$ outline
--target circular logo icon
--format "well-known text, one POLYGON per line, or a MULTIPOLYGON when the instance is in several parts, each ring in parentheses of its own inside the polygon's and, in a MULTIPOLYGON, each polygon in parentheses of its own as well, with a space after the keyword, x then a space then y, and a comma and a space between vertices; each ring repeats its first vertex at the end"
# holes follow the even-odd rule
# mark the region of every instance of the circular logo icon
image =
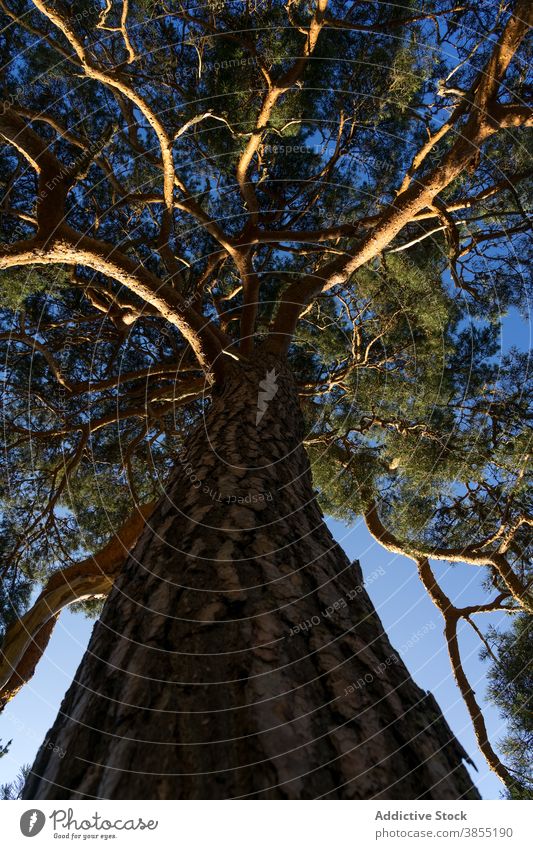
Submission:
POLYGON ((37 809, 30 809, 22 814, 20 821, 20 828, 23 835, 27 837, 32 837, 38 834, 44 827, 46 820, 45 814, 41 811, 37 809))

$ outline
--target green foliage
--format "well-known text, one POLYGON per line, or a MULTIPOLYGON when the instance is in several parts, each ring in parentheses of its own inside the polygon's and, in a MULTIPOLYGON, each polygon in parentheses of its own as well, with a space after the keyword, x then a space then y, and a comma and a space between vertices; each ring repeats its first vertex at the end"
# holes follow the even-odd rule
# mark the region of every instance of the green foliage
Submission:
POLYGON ((45 292, 51 299, 58 294, 61 287, 66 285, 68 281, 68 272, 58 267, 37 266, 29 269, 23 268, 14 268, 0 271, 0 286, 2 290, 2 305, 11 310, 21 309, 28 298, 35 293, 45 292))
MULTIPOLYGON (((501 500, 513 487, 527 443, 524 404, 500 382, 519 368, 517 358, 498 371, 495 360, 499 324, 506 308, 525 303, 527 293, 517 286, 513 250, 526 259, 525 234, 516 233, 505 256, 480 246, 455 272, 474 292, 452 288, 447 241, 433 220, 409 223, 379 259, 361 268, 331 297, 319 299, 300 323, 291 358, 299 379, 320 388, 305 412, 314 439, 315 473, 327 509, 349 516, 360 512, 362 486, 381 496, 383 512, 404 535, 459 538, 465 530, 461 487, 473 484, 479 492, 467 502, 474 522, 490 528, 488 484, 497 488, 501 500), (499 420, 489 415, 499 392, 499 420), (337 450, 334 475, 328 474, 333 449, 337 450)), ((414 152, 450 105, 449 96, 437 92, 453 61, 435 35, 434 18, 420 19, 416 5, 356 4, 348 11, 353 27, 325 26, 302 78, 278 99, 249 172, 259 200, 261 226, 317 229, 376 214, 390 203, 414 152)), ((104 67, 113 61, 176 137, 175 160, 197 202, 234 237, 246 231, 248 214, 235 187, 235 166, 255 127, 267 76, 282 77, 301 53, 314 4, 292 3, 289 25, 285 3, 200 3, 193 16, 150 0, 129 4, 128 31, 139 59, 125 66, 122 35, 95 29, 99 9, 86 0, 76 5, 75 28, 104 67), (184 134, 179 128, 200 117, 184 134)), ((33 526, 20 564, 21 580, 41 578, 61 560, 59 540, 70 557, 100 544, 131 508, 131 488, 143 500, 157 492, 156 478, 170 468, 178 430, 168 409, 160 414, 161 429, 143 435, 139 416, 112 422, 112 410, 142 397, 141 384, 90 394, 90 412, 73 394, 59 389, 44 355, 4 340, 9 347, 6 389, 10 424, 49 435, 24 447, 14 431, 9 438, 8 486, 3 490, 7 537, 14 550, 33 526), (36 543, 44 527, 41 507, 64 474, 57 469, 61 456, 70 458, 80 448, 74 487, 63 485, 44 544, 36 543), (80 447, 80 428, 108 416, 111 422, 80 447), (31 384, 36 401, 28 408, 22 387, 31 384), (135 447, 124 467, 123 443, 135 447)), ((157 140, 147 121, 94 80, 81 80, 73 64, 63 62, 52 45, 11 24, 0 37, 8 87, 23 84, 28 108, 40 113, 52 102, 55 119, 73 134, 97 140, 116 123, 105 148, 107 173, 93 165, 68 198, 67 220, 78 229, 118 245, 129 258, 166 278, 157 240, 161 205, 143 203, 143 193, 162 192, 157 140), (119 177, 121 200, 117 203, 117 185, 106 178, 110 170, 119 177)), ((30 333, 50 349, 70 382, 93 380, 190 355, 179 335, 161 346, 163 320, 147 315, 128 329, 113 304, 125 291, 101 275, 41 267, 2 272, 2 331, 15 330, 22 310, 30 333), (91 283, 93 297, 82 296, 91 283)), ((252 259, 262 282, 257 332, 265 333, 287 284, 315 271, 319 252, 257 244, 252 259)), ((440 194, 450 204, 500 179, 497 162, 514 174, 527 171, 530 142, 521 135, 505 133, 490 140, 485 158, 440 194)), ((172 282, 188 298, 219 245, 178 206, 168 240, 183 269, 172 282)), ((14 214, 2 216, 2 236, 8 243, 33 233, 35 183, 25 168, 13 182, 20 158, 8 147, 0 172, 14 214)), ((493 26, 490 10, 445 12, 445 3, 433 2, 430 14, 445 17, 460 61, 452 80, 458 90, 472 82, 472 31, 493 26)), ((523 212, 526 178, 491 196, 456 225, 476 239, 488 224, 496 229, 515 224, 523 212)), ((229 297, 240 279, 233 264, 225 261, 199 297, 199 307, 216 322, 215 299, 229 297)), ((70 163, 80 151, 45 122, 33 122, 61 160, 70 163)), ((448 133, 419 171, 423 176, 454 142, 448 133)), ((231 297, 229 332, 236 333, 242 294, 231 297)), ((347 13, 341 0, 330 0, 328 16, 341 22, 347 13)), ((509 82, 514 94, 524 93, 524 75, 513 69, 509 82)), ((199 410, 192 403, 179 421, 193 422, 199 410)), ((354 248, 351 236, 335 242, 337 252, 354 248)), ((33 10, 30 24, 42 27, 43 16, 33 10)), ((135 297, 127 295, 129 305, 142 306, 135 297)))
POLYGON ((0 800, 17 800, 22 798, 22 794, 27 777, 31 767, 30 763, 21 767, 20 771, 14 780, 0 786, 0 800))
POLYGON ((533 745, 533 617, 523 614, 513 616, 513 624, 509 630, 501 631, 491 628, 487 636, 493 653, 497 654, 497 660, 492 659, 486 648, 482 652, 482 659, 491 661, 488 673, 488 698, 499 710, 502 717, 506 722, 507 733, 500 745, 503 754, 516 779, 516 785, 509 788, 509 797, 517 799, 533 799, 533 775, 531 769, 531 755, 533 745))

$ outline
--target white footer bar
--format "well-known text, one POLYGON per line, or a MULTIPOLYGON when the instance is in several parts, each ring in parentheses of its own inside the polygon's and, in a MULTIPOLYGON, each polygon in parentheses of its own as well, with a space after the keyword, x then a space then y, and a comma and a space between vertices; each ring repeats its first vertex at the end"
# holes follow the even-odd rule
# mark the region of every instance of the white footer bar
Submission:
POLYGON ((293 849, 329 849, 333 847, 348 849, 403 847, 426 849, 448 846, 491 849, 529 849, 533 844, 533 803, 524 801, 433 802, 319 801, 284 802, 280 801, 84 801, 41 802, 5 801, 0 809, 2 842, 5 847, 31 846, 35 848, 75 844, 104 846, 183 847, 187 849, 293 849))

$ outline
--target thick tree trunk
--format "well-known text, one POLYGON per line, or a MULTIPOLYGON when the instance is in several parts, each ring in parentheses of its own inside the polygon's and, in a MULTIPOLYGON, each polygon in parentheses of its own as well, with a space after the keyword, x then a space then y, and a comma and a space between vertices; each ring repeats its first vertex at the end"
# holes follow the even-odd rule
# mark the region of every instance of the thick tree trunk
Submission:
POLYGON ((307 457, 302 444, 302 421, 292 377, 286 368, 267 355, 254 365, 230 365, 224 387, 218 391, 202 426, 191 436, 174 479, 115 584, 57 720, 38 755, 23 798, 122 798, 203 799, 227 798, 444 799, 479 798, 461 761, 465 755, 432 699, 415 684, 393 650, 364 588, 358 563, 350 564, 327 528, 315 499, 307 457))

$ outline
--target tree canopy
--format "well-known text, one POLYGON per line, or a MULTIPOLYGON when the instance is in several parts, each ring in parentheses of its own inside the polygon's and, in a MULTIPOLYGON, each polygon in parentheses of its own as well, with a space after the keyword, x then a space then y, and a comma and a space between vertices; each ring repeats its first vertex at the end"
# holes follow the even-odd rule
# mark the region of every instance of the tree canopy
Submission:
MULTIPOLYGON (((487 761, 505 783, 528 788, 521 764, 503 765, 487 737, 482 711, 462 668, 456 627, 465 619, 485 641, 476 616, 501 609, 528 628, 532 609, 529 529, 532 521, 528 476, 532 392, 528 355, 516 348, 500 353, 500 325, 510 308, 528 312, 530 144, 529 2, 348 3, 335 0, 257 0, 199 3, 0 0, 0 56, 4 71, 0 110, 0 248, 2 383, 2 587, 0 598, 9 695, 28 677, 64 603, 80 603, 88 612, 106 591, 174 467, 187 433, 199 421, 229 362, 260 355, 261 350, 288 357, 297 380, 314 478, 325 511, 348 521, 361 514, 380 543, 413 558, 424 586, 444 617, 451 664, 487 761), (462 562, 483 570, 486 595, 470 607, 458 607, 438 584, 430 560, 462 562), (38 585, 49 614, 29 606, 38 585), (21 616, 32 626, 16 631, 21 616)), ((520 648, 516 680, 528 658, 520 648)), ((511 636, 502 648, 513 655, 511 636)))

